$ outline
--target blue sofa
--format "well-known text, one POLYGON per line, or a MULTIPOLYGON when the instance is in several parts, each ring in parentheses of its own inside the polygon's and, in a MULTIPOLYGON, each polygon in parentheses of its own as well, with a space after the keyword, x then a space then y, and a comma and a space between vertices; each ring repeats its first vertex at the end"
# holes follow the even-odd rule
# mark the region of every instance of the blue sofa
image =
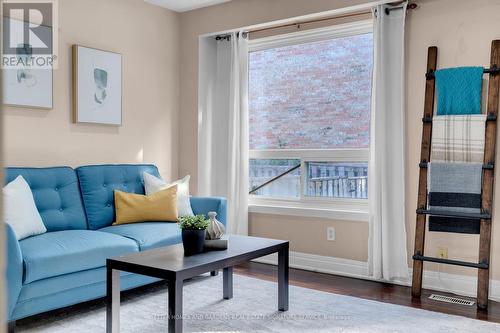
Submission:
MULTIPOLYGON (((181 234, 177 223, 167 222, 153 222, 111 226, 114 219, 114 189, 129 192, 144 194, 143 171, 158 176, 158 169, 153 165, 97 165, 80 167, 75 170, 69 167, 35 168, 6 168, 6 182, 10 182, 19 175, 23 176, 31 187, 37 207, 48 232, 44 234, 17 241, 12 229, 7 225, 7 249, 8 317, 10 322, 36 314, 105 296, 105 262, 106 258, 173 244, 181 242, 181 234)), ((225 198, 205 197, 191 197, 191 203, 194 214, 206 214, 210 211, 217 212, 219 220, 226 225, 226 202, 225 198)), ((122 290, 129 289, 157 281, 158 280, 144 276, 124 273, 121 279, 122 290)))

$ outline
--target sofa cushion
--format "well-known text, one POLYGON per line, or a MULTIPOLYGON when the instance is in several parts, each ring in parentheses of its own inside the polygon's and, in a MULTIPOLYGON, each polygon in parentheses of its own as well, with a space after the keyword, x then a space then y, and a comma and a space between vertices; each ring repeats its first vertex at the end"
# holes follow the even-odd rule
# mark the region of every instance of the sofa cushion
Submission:
POLYGON ((20 174, 14 181, 7 184, 3 189, 3 198, 4 210, 3 218, 5 222, 11 226, 15 233, 17 240, 20 240, 32 236, 41 234, 47 232, 47 230, 43 223, 42 219, 35 204, 32 192, 28 184, 20 174))
POLYGON ((170 184, 168 184, 162 179, 151 175, 147 173, 143 173, 144 181, 145 192, 148 196, 168 188, 175 186, 177 187, 177 202, 178 216, 194 216, 190 203, 189 184, 190 179, 190 175, 185 176, 181 179, 177 180, 170 184))
POLYGON ((79 188, 78 182, 75 171, 69 167, 53 167, 51 168, 6 168, 6 183, 9 183, 20 175, 26 180, 32 191, 36 206, 40 214, 44 224, 48 231, 53 231, 73 229, 87 229, 87 224, 79 188))
POLYGON ((114 191, 115 201, 115 211, 116 221, 113 225, 132 223, 141 223, 147 221, 177 221, 178 212, 177 209, 177 187, 176 186, 148 195, 144 195, 124 192, 116 190, 114 191))
POLYGON ((115 221, 114 190, 139 194, 144 194, 143 175, 143 171, 158 176, 159 174, 157 168, 153 165, 137 164, 139 165, 105 165, 85 166, 77 168, 76 170, 79 181, 88 222, 89 228, 95 230, 109 226, 115 221))
POLYGON ((181 242, 181 232, 178 223, 158 222, 148 222, 146 223, 138 223, 118 225, 108 227, 98 230, 102 232, 106 232, 126 237, 135 241, 138 245, 141 251, 154 248, 176 244, 181 242))
POLYGON ((25 284, 46 278, 105 266, 106 258, 117 256, 132 252, 138 252, 138 247, 136 241, 110 233, 86 230, 69 230, 63 231, 51 232, 25 239, 19 242, 23 256, 25 270, 24 279, 25 284))

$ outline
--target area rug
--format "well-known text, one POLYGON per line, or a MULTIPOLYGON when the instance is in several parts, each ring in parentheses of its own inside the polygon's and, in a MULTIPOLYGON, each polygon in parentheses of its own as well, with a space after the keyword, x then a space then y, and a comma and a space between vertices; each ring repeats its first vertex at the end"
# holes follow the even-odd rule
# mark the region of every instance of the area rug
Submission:
MULTIPOLYGON (((277 311, 277 287, 276 283, 238 275, 234 275, 234 298, 230 300, 222 300, 222 278, 220 273, 217 277, 202 276, 186 282, 184 289, 184 332, 301 332, 356 333, 360 332, 378 333, 465 332, 469 333, 500 332, 500 325, 492 323, 396 305, 290 286, 290 310, 284 313, 277 311)), ((166 319, 167 295, 165 284, 126 293, 122 298, 121 315, 121 332, 134 332, 148 333, 167 332, 166 319)), ((105 303, 101 300, 96 302, 88 303, 22 321, 18 324, 18 332, 57 333, 91 333, 105 332, 105 303)))

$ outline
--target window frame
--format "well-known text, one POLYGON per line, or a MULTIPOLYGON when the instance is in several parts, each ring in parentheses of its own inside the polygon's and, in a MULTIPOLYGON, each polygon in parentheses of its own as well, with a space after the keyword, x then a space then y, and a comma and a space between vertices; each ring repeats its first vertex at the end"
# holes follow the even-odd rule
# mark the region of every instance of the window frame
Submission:
MULTIPOLYGON (((300 193, 298 198, 268 197, 249 194, 249 211, 274 214, 301 216, 310 216, 332 218, 340 218, 344 220, 363 221, 368 221, 368 199, 346 198, 313 197, 305 195, 304 186, 306 186, 307 176, 306 163, 311 162, 360 162, 369 163, 369 148, 347 149, 283 149, 249 150, 249 159, 297 159, 301 161, 300 193)), ((326 40, 363 34, 373 33, 373 21, 369 19, 326 27, 250 40, 248 45, 249 53, 274 48, 305 43, 317 42, 326 40)))

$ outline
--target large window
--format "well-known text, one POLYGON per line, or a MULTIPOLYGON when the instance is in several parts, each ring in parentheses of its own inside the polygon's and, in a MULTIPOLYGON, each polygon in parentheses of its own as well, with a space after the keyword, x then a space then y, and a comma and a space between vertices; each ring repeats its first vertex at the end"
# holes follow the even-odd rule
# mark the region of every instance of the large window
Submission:
POLYGON ((326 201, 330 203, 351 200, 366 200, 368 191, 367 167, 369 140, 373 51, 371 22, 359 22, 330 28, 251 41, 249 58, 250 182, 251 200, 262 201, 268 199, 299 202, 326 201))

